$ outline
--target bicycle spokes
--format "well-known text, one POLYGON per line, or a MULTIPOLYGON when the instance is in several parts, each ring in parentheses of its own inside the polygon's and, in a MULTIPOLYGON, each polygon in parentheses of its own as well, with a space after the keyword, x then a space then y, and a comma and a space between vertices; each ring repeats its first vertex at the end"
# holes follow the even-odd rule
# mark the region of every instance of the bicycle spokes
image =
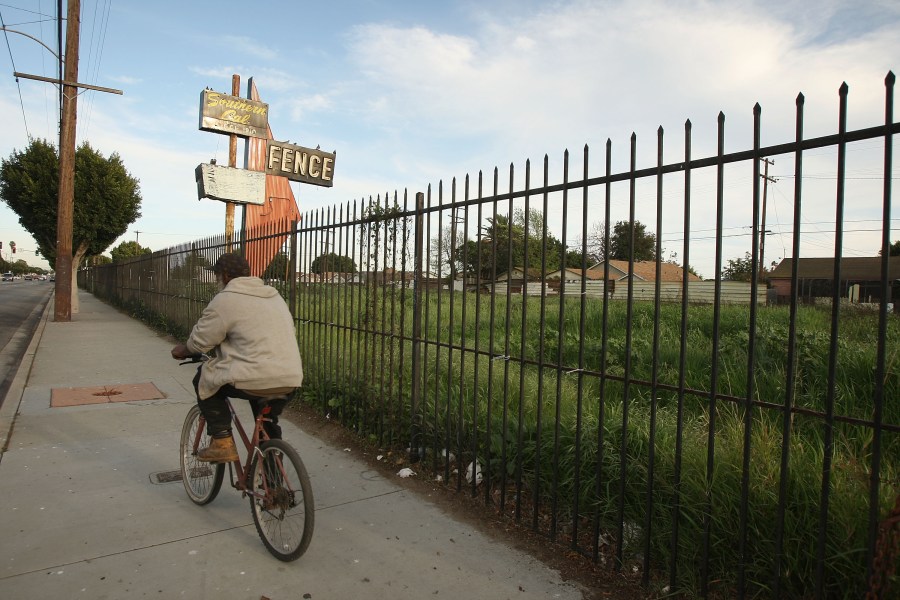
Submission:
POLYGON ((294 449, 280 440, 272 440, 261 446, 261 456, 254 461, 251 482, 251 499, 255 523, 260 536, 272 554, 281 560, 294 560, 304 552, 311 538, 313 522, 313 506, 312 493, 305 467, 294 449))

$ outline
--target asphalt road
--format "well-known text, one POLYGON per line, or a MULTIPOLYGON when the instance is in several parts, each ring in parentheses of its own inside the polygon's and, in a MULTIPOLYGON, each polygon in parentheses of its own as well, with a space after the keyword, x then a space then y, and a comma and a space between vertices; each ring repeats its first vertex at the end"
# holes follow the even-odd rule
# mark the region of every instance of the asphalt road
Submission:
POLYGON ((26 350, 54 288, 54 284, 47 281, 18 281, 0 283, 0 404, 1 406, 12 379, 26 350))

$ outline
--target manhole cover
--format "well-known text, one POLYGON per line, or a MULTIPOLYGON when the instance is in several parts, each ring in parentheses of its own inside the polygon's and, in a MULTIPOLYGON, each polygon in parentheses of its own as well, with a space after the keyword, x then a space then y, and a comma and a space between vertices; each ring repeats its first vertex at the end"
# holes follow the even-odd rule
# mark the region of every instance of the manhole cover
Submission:
POLYGON ((160 472, 151 474, 151 480, 155 483, 161 484, 170 483, 183 480, 182 479, 180 470, 175 470, 171 471, 160 472))
POLYGON ((76 388, 55 388, 51 390, 51 407, 67 407, 91 404, 129 402, 135 401, 161 399, 167 397, 154 384, 149 383, 123 384, 76 388))

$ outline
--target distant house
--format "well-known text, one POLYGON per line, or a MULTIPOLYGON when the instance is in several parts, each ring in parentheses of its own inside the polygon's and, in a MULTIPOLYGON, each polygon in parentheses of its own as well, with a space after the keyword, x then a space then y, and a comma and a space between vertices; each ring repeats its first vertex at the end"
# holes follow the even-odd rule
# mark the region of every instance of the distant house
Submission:
MULTIPOLYGON (((657 261, 635 261, 633 266, 632 277, 637 281, 656 282, 657 261)), ((674 263, 662 262, 660 266, 660 282, 682 282, 684 275, 683 268, 674 263)), ((618 281, 626 280, 629 275, 629 261, 617 260, 609 260, 609 280, 618 281)), ((588 269, 594 271, 601 273, 601 279, 605 269, 605 263, 601 262, 588 269)), ((692 273, 688 273, 688 281, 701 281, 701 278, 692 273)))
POLYGON ((349 273, 333 272, 327 272, 325 273, 300 273, 298 276, 298 283, 303 284, 335 284, 344 283, 353 275, 349 273))
POLYGON ((351 274, 347 274, 345 282, 357 284, 391 285, 412 288, 415 277, 414 271, 404 271, 388 268, 382 271, 361 271, 351 274))
MULTIPOLYGON (((546 278, 549 281, 565 281, 566 285, 573 284, 579 284, 583 278, 587 281, 602 281, 604 273, 602 269, 600 270, 588 269, 583 271, 575 268, 567 268, 564 270, 558 270, 548 274, 546 278)), ((610 280, 616 279, 611 275, 610 280)))
MULTIPOLYGON (((635 282, 652 283, 656 282, 657 261, 634 261, 633 270, 629 272, 629 262, 620 260, 608 260, 609 278, 607 288, 609 294, 615 294, 617 283, 621 285, 626 284, 630 276, 635 282)), ((660 262, 660 283, 682 283, 684 276, 684 269, 676 264, 665 262, 660 262)), ((602 282, 607 263, 602 261, 588 269, 588 273, 596 273, 594 279, 602 282)), ((700 282, 701 278, 689 272, 687 276, 689 282, 700 282)), ((589 274, 589 279, 593 278, 589 274)))
POLYGON ((540 268, 528 268, 527 270, 523 267, 515 267, 510 271, 497 276, 497 282, 502 283, 509 287, 511 293, 521 293, 526 281, 526 276, 528 282, 541 282, 542 278, 542 273, 540 268))
MULTIPOLYGON (((843 257, 840 264, 839 296, 856 302, 877 303, 881 301, 882 273, 882 257, 843 257)), ((834 292, 834 258, 800 258, 797 263, 798 275, 798 297, 809 302, 816 298, 830 298, 834 292)), ((768 276, 769 284, 779 302, 787 302, 791 294, 791 281, 793 265, 793 258, 785 258, 768 276)), ((900 295, 900 257, 890 257, 888 272, 888 302, 900 295)))
POLYGON ((563 270, 558 270, 548 274, 546 280, 548 288, 553 293, 561 293, 563 283, 565 283, 565 294, 570 295, 581 294, 582 280, 584 280, 585 294, 590 297, 602 297, 607 289, 611 293, 614 288, 615 280, 614 273, 610 273, 609 285, 605 285, 603 278, 604 274, 603 270, 567 268, 563 270))

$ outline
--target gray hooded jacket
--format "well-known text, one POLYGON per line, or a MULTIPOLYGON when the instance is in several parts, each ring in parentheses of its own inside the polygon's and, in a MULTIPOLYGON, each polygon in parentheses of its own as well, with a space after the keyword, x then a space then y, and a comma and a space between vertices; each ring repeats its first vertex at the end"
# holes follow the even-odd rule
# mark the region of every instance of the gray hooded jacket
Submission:
POLYGON ((191 352, 208 352, 215 349, 215 356, 202 366, 199 387, 200 399, 210 398, 225 383, 247 391, 301 386, 303 378, 302 363, 296 338, 293 319, 285 302, 274 288, 266 285, 258 277, 239 277, 231 280, 210 302, 193 328, 186 345, 191 352))

